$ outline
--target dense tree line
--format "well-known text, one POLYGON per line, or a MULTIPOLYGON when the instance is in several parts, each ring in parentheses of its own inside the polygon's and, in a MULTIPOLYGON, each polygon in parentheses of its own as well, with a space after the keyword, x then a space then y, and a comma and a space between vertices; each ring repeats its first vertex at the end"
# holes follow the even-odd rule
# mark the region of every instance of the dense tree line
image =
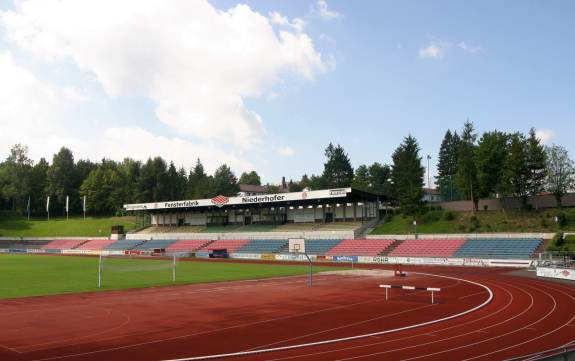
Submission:
POLYGON ((506 133, 495 130, 483 133, 479 139, 472 122, 466 121, 460 137, 457 132, 447 130, 440 148, 437 169, 437 184, 444 199, 451 200, 473 200, 475 211, 480 198, 511 196, 521 199, 522 209, 527 208, 527 199, 544 191, 548 191, 555 195, 559 206, 561 205, 561 197, 575 187, 573 164, 564 148, 556 145, 545 147, 538 138, 534 129, 531 129, 527 135, 519 132, 506 133))
MULTIPOLYGON (((121 211, 121 206, 126 203, 156 202, 169 200, 210 198, 217 195, 235 196, 239 191, 239 184, 261 185, 261 179, 256 171, 242 173, 238 180, 228 165, 223 164, 211 175, 207 174, 199 158, 189 171, 159 157, 151 158, 144 162, 128 158, 120 162, 104 159, 98 163, 82 159, 75 161, 72 151, 63 147, 53 157, 51 163, 42 157, 36 164, 28 157, 28 146, 18 144, 13 146, 6 160, 0 164, 0 209, 25 213, 28 207, 32 214, 44 214, 46 209, 46 197, 50 196, 52 214, 64 214, 65 200, 69 196, 71 214, 82 213, 82 196, 87 198, 87 211, 91 214, 113 214, 121 211)), ((528 197, 546 190, 555 196, 560 207, 561 197, 575 187, 575 168, 565 149, 556 145, 544 147, 532 128, 528 134, 490 131, 478 136, 472 123, 467 121, 460 133, 447 131, 441 144, 437 168, 437 184, 445 200, 472 200, 476 209, 480 198, 495 196, 514 196, 520 198, 525 208, 528 197)), ((351 187, 378 193, 409 213, 417 211, 422 205, 425 172, 417 139, 409 134, 393 152, 391 165, 375 162, 370 165, 360 165, 354 170, 349 157, 341 145, 329 144, 324 151, 325 161, 321 175, 303 175, 300 180, 290 180, 287 185, 290 192, 330 188, 351 187)), ((268 194, 280 191, 279 186, 267 184, 268 194)))
POLYGON ((10 154, 4 162, 0 163, 0 208, 26 213, 29 199, 31 214, 44 214, 46 210, 46 198, 50 195, 50 209, 53 214, 64 214, 66 197, 69 197, 71 214, 81 214, 83 206, 82 197, 87 196, 87 211, 91 214, 114 214, 121 210, 121 206, 126 203, 154 202, 190 198, 204 198, 220 194, 231 196, 236 195, 239 190, 238 180, 229 167, 225 164, 216 169, 213 175, 207 175, 199 158, 188 174, 183 167, 177 168, 173 162, 168 163, 160 157, 150 158, 144 163, 128 158, 120 162, 104 159, 99 163, 94 163, 88 160, 75 161, 72 153, 68 148, 63 148, 55 154, 50 164, 43 158, 36 164, 28 157, 28 147, 19 144, 12 147, 10 154))

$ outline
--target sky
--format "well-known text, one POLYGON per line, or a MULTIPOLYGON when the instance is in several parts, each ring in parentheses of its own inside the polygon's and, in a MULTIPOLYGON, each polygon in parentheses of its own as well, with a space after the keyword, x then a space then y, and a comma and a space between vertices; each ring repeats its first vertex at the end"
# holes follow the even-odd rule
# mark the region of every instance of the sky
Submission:
POLYGON ((432 177, 440 144, 447 129, 459 130, 468 118, 479 132, 494 130, 527 132, 533 126, 545 144, 560 143, 575 157, 575 66, 575 2, 566 0, 516 1, 431 1, 261 0, 257 1, 207 0, 0 0, 0 157, 4 158, 14 143, 28 144, 31 157, 36 161, 45 156, 49 161, 62 145, 71 149, 77 159, 110 159, 162 157, 188 169, 199 157, 210 172, 225 162, 238 174, 255 169, 265 182, 278 183, 284 175, 288 180, 323 171, 324 149, 331 142, 343 145, 355 167, 375 162, 390 163, 392 152, 409 133, 418 139, 424 159, 430 154, 432 177))

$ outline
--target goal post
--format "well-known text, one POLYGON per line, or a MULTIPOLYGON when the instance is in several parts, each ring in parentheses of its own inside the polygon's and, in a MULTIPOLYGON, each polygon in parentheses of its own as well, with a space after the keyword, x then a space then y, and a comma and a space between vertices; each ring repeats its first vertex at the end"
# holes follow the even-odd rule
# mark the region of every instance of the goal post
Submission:
POLYGON ((177 255, 156 256, 127 254, 123 255, 114 255, 100 254, 98 262, 98 288, 101 288, 112 283, 112 279, 125 278, 127 277, 122 275, 131 273, 137 275, 133 281, 141 284, 149 280, 150 284, 168 282, 166 281, 176 282, 177 272, 177 255), (159 278, 157 274, 164 274, 167 276, 159 278))

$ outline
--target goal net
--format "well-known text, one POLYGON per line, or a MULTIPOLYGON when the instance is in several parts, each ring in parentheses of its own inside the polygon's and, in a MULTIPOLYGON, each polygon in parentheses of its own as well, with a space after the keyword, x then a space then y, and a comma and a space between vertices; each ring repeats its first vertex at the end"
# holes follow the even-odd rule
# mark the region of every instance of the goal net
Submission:
POLYGON ((176 277, 177 259, 175 255, 166 257, 134 255, 100 255, 98 265, 98 288, 109 287, 128 287, 132 286, 136 287, 148 285, 159 284, 176 281, 176 277))

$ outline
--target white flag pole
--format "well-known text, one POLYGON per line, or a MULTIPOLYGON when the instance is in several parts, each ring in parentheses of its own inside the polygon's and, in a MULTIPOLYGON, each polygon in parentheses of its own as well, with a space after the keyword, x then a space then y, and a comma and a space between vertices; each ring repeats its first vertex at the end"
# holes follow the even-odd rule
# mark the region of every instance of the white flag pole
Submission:
POLYGON ((50 196, 47 196, 46 208, 47 214, 47 218, 49 222, 50 219, 49 207, 50 203, 50 196))
POLYGON ((69 210, 69 197, 67 194, 66 199, 66 208, 65 206, 67 220, 68 220, 69 210))
POLYGON ((28 198, 27 208, 27 212, 28 222, 30 219, 30 194, 28 198))
POLYGON ((83 205, 84 221, 86 218, 86 197, 84 194, 83 201, 83 205))

